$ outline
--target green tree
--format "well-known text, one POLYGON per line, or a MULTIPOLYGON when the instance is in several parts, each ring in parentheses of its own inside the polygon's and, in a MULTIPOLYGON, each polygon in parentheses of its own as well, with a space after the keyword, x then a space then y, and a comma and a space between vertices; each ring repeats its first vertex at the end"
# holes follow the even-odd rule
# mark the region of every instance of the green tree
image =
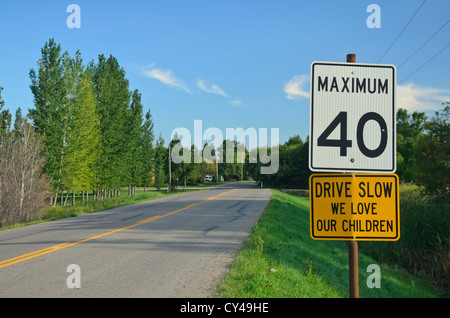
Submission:
POLYGON ((212 175, 215 182, 218 182, 218 177, 216 174, 216 154, 217 152, 213 143, 208 144, 207 142, 203 145, 202 154, 202 162, 199 167, 199 174, 202 181, 204 181, 204 177, 207 175, 212 175))
POLYGON ((147 187, 151 182, 154 175, 154 168, 155 150, 153 146, 154 140, 154 125, 150 110, 145 114, 144 122, 142 126, 141 142, 140 143, 142 147, 142 166, 143 172, 142 179, 144 187, 144 191, 146 191, 147 187))
POLYGON ((68 132, 67 143, 66 158, 64 168, 66 187, 74 193, 85 191, 94 190, 96 184, 97 174, 96 165, 100 157, 98 146, 100 137, 99 122, 95 107, 95 102, 93 90, 90 83, 90 74, 84 70, 79 70, 81 71, 73 76, 78 77, 73 94, 75 102, 71 111, 71 124, 68 132))
POLYGON ((309 145, 309 141, 303 142, 300 137, 301 136, 295 135, 288 140, 285 144, 279 146, 279 170, 274 174, 260 174, 262 164, 258 161, 253 170, 255 180, 263 182, 263 186, 279 187, 303 189, 308 189, 309 185, 309 177, 311 173, 308 166, 308 157, 309 153, 308 149, 309 145))
MULTIPOLYGON (((235 140, 228 140, 223 140, 222 147, 218 152, 219 158, 221 158, 222 162, 219 161, 218 170, 219 168, 219 175, 223 176, 225 180, 230 181, 234 179, 237 180, 241 180, 242 168, 243 163, 238 162, 238 151, 241 144, 235 140)), ((244 146, 244 162, 245 160, 245 152, 246 150, 244 146)))
POLYGON ((190 158, 189 149, 182 146, 181 139, 180 141, 179 137, 176 131, 173 137, 168 146, 171 152, 170 170, 171 184, 172 188, 176 188, 177 184, 177 181, 183 181, 186 186, 187 168, 188 163, 185 162, 190 158))
POLYGON ((158 191, 162 187, 166 180, 166 176, 168 155, 167 149, 164 145, 164 140, 160 134, 159 138, 156 143, 155 150, 154 171, 155 185, 158 191))
POLYGON ((415 155, 424 133, 427 118, 424 112, 414 112, 410 115, 406 109, 402 109, 400 108, 397 113, 397 173, 404 182, 414 182, 417 178, 419 171, 417 164, 415 155))
POLYGON ((200 181, 203 176, 202 173, 202 167, 204 163, 205 163, 203 159, 201 163, 196 163, 195 160, 196 157, 199 156, 200 151, 193 143, 190 148, 184 148, 183 151, 189 152, 189 162, 183 162, 180 164, 181 168, 181 177, 185 188, 188 181, 196 182, 200 181))
POLYGON ((420 141, 416 154, 417 166, 418 166, 417 181, 418 185, 422 186, 427 194, 438 196, 448 202, 450 198, 450 102, 445 102, 443 110, 435 112, 435 116, 427 122, 426 128, 427 132, 420 141))
MULTIPOLYGON (((54 41, 54 39, 50 39, 41 50, 41 58, 37 61, 38 70, 31 69, 29 74, 31 81, 30 87, 34 98, 34 109, 30 110, 30 115, 38 132, 44 136, 44 149, 47 160, 44 170, 48 177, 52 190, 54 194, 63 190, 62 170, 64 161, 65 135, 67 124, 67 92, 64 78, 65 66, 63 62, 67 55, 66 53, 61 54, 61 46, 54 41)), ((54 202, 56 205, 56 195, 54 202)))
POLYGON ((9 130, 11 123, 11 114, 8 109, 2 110, 5 104, 5 102, 2 97, 2 93, 3 87, 0 86, 0 134, 4 133, 9 130))
POLYGON ((141 185, 144 172, 143 159, 143 150, 141 142, 143 131, 143 107, 141 101, 141 95, 138 90, 134 90, 132 94, 131 104, 128 110, 126 129, 126 139, 127 137, 126 145, 127 149, 126 158, 127 174, 126 178, 129 186, 129 195, 135 192, 136 185, 141 185))
POLYGON ((126 163, 128 149, 127 142, 126 127, 130 102, 129 82, 125 76, 125 72, 120 66, 116 58, 111 56, 107 59, 103 54, 99 55, 97 64, 91 62, 89 68, 91 73, 96 103, 96 108, 100 123, 100 137, 99 147, 101 154, 101 158, 98 163, 99 171, 99 186, 109 191, 110 195, 115 190, 128 183, 127 176, 129 171, 126 163))

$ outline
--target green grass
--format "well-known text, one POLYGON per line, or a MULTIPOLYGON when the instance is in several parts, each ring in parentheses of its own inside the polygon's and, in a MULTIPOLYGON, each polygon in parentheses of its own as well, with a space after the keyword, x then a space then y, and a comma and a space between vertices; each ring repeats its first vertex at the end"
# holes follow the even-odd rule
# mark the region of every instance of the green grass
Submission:
MULTIPOLYGON (((309 197, 299 197, 283 193, 277 190, 272 190, 273 196, 266 210, 245 242, 229 272, 221 284, 217 297, 268 298, 349 298, 348 269, 348 243, 343 241, 320 241, 312 240, 309 233, 309 197)), ((360 251, 359 256, 359 289, 361 298, 375 297, 384 298, 402 297, 411 298, 439 297, 438 291, 429 282, 419 279, 399 268, 392 268, 385 264, 381 264, 360 251), (371 264, 381 265, 381 288, 368 288, 366 281, 372 273, 367 273, 367 267, 371 264)))

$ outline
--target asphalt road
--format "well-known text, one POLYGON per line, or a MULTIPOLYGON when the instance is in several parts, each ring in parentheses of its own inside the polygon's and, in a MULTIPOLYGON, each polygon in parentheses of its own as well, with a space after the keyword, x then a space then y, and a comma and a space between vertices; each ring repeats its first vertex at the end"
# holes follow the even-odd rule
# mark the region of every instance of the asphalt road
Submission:
POLYGON ((163 198, 105 211, 0 232, 0 297, 154 297, 212 297, 216 291, 217 285, 226 273, 242 243, 266 207, 271 195, 269 190, 252 188, 254 183, 236 182, 210 188, 206 190, 163 198))

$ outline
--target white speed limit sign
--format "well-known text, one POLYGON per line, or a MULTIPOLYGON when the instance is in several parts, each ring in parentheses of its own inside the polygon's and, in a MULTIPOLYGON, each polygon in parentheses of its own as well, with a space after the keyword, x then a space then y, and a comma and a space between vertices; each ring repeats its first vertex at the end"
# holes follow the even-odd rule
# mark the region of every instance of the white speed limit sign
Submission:
POLYGON ((393 173, 396 169, 396 117, 395 108, 396 70, 394 65, 319 62, 313 62, 311 68, 311 96, 309 166, 311 171, 386 173, 393 173))

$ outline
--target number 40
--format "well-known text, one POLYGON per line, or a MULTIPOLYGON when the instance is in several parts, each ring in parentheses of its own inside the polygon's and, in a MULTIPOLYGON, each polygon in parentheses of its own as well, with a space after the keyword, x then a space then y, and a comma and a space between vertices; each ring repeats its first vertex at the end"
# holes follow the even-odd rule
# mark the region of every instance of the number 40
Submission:
MULTIPOLYGON (((357 144, 360 151, 366 156, 370 158, 375 158, 381 155, 384 151, 387 145, 387 126, 385 121, 382 116, 374 112, 368 112, 361 117, 357 125, 357 144), (377 122, 380 127, 381 134, 380 143, 377 148, 372 150, 366 147, 363 136, 363 131, 366 124, 369 120, 373 120, 377 122)), ((318 146, 333 147, 338 147, 340 150, 340 156, 347 156, 347 148, 352 147, 352 140, 347 140, 347 112, 340 112, 318 138, 318 146), (339 124, 340 126, 340 139, 328 139, 331 133, 336 129, 339 124)))

